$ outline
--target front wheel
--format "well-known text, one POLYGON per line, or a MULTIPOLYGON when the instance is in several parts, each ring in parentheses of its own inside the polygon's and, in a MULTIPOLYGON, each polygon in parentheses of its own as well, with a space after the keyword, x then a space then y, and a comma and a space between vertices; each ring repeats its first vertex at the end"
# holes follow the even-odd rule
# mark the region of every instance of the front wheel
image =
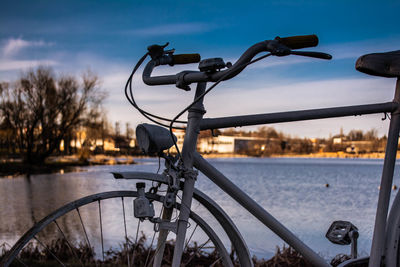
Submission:
MULTIPOLYGON (((133 200, 139 196, 138 191, 112 191, 88 196, 72 202, 58 209, 34 225, 30 230, 25 233, 2 259, 0 266, 36 266, 42 263, 66 266, 150 266, 171 265, 175 235, 173 230, 168 230, 168 222, 164 223, 163 230, 159 230, 161 223, 155 226, 155 222, 148 219, 140 220, 134 217, 133 200)), ((233 266, 233 262, 224 244, 208 223, 191 210, 184 254, 182 258, 182 265, 194 265, 233 266)), ((163 195, 146 193, 146 196, 154 206, 155 217, 165 218, 166 215, 172 221, 176 218, 180 206, 164 211, 163 202, 163 195)))

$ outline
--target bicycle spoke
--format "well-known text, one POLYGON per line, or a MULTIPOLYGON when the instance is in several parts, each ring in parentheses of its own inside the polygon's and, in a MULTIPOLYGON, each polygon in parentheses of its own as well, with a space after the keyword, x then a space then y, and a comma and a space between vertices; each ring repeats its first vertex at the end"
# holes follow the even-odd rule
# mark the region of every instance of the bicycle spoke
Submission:
MULTIPOLYGON (((22 264, 22 265, 27 266, 17 255, 15 258, 15 259, 22 264)), ((12 248, 6 241, 4 244, 3 242, 3 246, 2 244, 4 250, 5 250, 7 246, 11 249, 12 248)))
POLYGON ((127 256, 128 266, 129 267, 130 267, 129 249, 129 245, 127 233, 126 220, 125 212, 124 201, 124 197, 121 197, 123 213, 124 224, 125 238, 125 248, 127 256))
POLYGON ((62 235, 68 246, 73 255, 77 258, 81 265, 82 266, 84 266, 81 260, 76 254, 67 238, 66 237, 64 233, 61 229, 56 220, 52 221, 55 223, 59 231, 62 235))
POLYGON ((193 259, 196 255, 199 249, 201 249, 207 244, 211 241, 210 237, 207 241, 200 246, 196 248, 196 249, 193 253, 193 255, 189 258, 188 262, 185 263, 184 266, 187 266, 193 259))
POLYGON ((149 257, 151 253, 152 247, 156 233, 157 232, 154 232, 151 242, 148 253, 146 258, 145 265, 143 266, 147 266, 147 263, 149 259, 149 257))
POLYGON ((80 213, 79 208, 76 208, 77 212, 78 213, 81 224, 82 227, 86 238, 87 244, 88 245, 90 250, 92 250, 93 253, 92 247, 89 240, 86 230, 85 226, 84 226, 82 218, 80 213))
POLYGON ((134 267, 135 253, 136 249, 138 245, 138 235, 140 226, 140 222, 142 221, 138 220, 136 235, 135 242, 135 246, 132 253, 133 254, 132 259, 132 264, 134 267))
POLYGON ((16 257, 15 259, 24 266, 28 267, 28 265, 27 265, 20 259, 18 258, 20 257, 16 257))
POLYGON ((210 267, 212 267, 216 265, 220 260, 221 262, 222 257, 219 258, 210 265, 210 267))
MULTIPOLYGON (((157 254, 161 249, 162 247, 163 249, 166 243, 166 240, 165 240, 161 243, 163 244, 158 245, 155 251, 155 252, 151 258, 149 262, 149 266, 152 263, 154 259, 157 254)), ((170 231, 167 231, 167 235, 169 232, 170 231)), ((161 260, 162 262, 162 257, 161 260)))
POLYGON ((58 257, 43 243, 35 236, 33 238, 42 246, 53 256, 56 260, 57 261, 63 266, 65 266, 59 258, 58 260, 58 257))
POLYGON ((188 245, 190 244, 188 243, 192 240, 191 239, 193 236, 198 226, 198 225, 197 223, 189 238, 187 241, 183 251, 185 251, 186 250, 188 245))
POLYGON ((98 200, 99 212, 100 228, 101 233, 101 237, 102 253, 102 257, 104 263, 104 246, 103 235, 102 222, 101 207, 100 200, 98 200))

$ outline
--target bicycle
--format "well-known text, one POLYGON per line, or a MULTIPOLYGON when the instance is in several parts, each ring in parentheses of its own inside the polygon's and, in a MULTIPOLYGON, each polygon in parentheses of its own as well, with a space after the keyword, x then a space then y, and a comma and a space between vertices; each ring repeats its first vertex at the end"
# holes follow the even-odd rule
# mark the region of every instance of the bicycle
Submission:
MULTIPOLYGON (((209 251, 208 244, 211 240, 217 257, 214 265, 233 266, 237 263, 241 266, 253 266, 251 255, 240 233, 231 219, 212 199, 195 188, 195 182, 199 171, 274 232, 312 264, 316 266, 330 266, 325 260, 305 244, 270 214, 196 152, 196 143, 199 131, 233 127, 277 123, 379 113, 390 113, 391 117, 380 189, 371 252, 370 256, 357 258, 357 228, 348 222, 339 221, 333 223, 327 234, 328 239, 339 244, 352 244, 352 259, 343 262, 338 266, 360 266, 367 264, 371 266, 400 266, 400 197, 398 193, 389 212, 389 201, 397 149, 400 124, 400 51, 364 55, 357 60, 356 69, 371 75, 398 78, 393 102, 351 106, 273 113, 236 116, 220 118, 202 118, 205 113, 203 100, 207 93, 221 82, 235 77, 248 65, 270 56, 283 56, 294 55, 325 59, 331 59, 330 54, 295 50, 318 45, 318 37, 313 35, 272 39, 257 43, 244 52, 235 64, 226 63, 220 58, 201 60, 199 54, 174 55, 175 50, 165 50, 165 46, 155 45, 148 47, 148 52, 139 61, 129 78, 124 91, 129 101, 139 112, 152 121, 169 128, 169 130, 157 125, 141 124, 136 129, 137 140, 140 148, 147 154, 156 155, 165 159, 165 169, 162 174, 138 172, 127 172, 113 173, 116 179, 137 179, 151 182, 151 188, 145 192, 146 183, 137 183, 137 191, 122 191, 106 192, 86 197, 70 203, 52 213, 34 226, 17 242, 3 259, 1 264, 6 267, 14 260, 19 261, 18 254, 31 239, 37 244, 45 246, 36 236, 43 230, 53 224, 53 228, 67 239, 56 220, 70 212, 76 211, 85 241, 92 248, 80 211, 86 205, 97 202, 100 220, 102 257, 105 255, 103 239, 102 202, 107 199, 121 199, 125 240, 129 242, 125 210, 126 198, 134 198, 134 209, 133 216, 138 222, 135 243, 129 243, 123 248, 129 251, 126 262, 129 267, 133 263, 140 224, 146 223, 155 231, 149 248, 154 248, 148 256, 144 265, 160 266, 166 262, 173 266, 191 263, 181 257, 199 225, 208 241, 197 247, 209 251), (172 120, 154 115, 140 108, 135 102, 131 88, 133 75, 148 55, 151 59, 143 70, 142 79, 146 85, 160 85, 173 84, 186 91, 190 91, 190 84, 197 83, 194 101, 172 120), (200 71, 184 71, 174 75, 152 76, 153 69, 157 66, 198 63, 200 71), (203 219, 192 210, 192 200, 196 201, 204 207, 223 230, 217 234, 207 221, 203 219), (172 131, 174 123, 187 124, 182 152, 177 145, 177 140, 172 131), (168 260, 164 254, 166 245, 172 234, 174 241, 174 252, 168 260), (219 235, 226 235, 237 258, 233 259, 229 252, 229 245, 222 241, 219 235), (163 152, 174 146, 177 154, 174 156, 163 152), (188 110, 188 121, 178 121, 179 117, 188 110), (196 228, 188 236, 188 226, 196 228), (253 60, 260 52, 268 53, 253 60), (207 82, 215 82, 212 86, 206 89, 207 82), (157 232, 157 245, 152 245, 157 232)), ((74 255, 80 263, 84 265, 79 256, 74 255)))

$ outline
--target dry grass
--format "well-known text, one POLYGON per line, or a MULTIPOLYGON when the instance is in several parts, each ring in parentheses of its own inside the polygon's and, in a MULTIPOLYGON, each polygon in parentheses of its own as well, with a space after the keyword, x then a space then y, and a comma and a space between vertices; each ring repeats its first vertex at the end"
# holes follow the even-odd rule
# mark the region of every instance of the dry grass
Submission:
MULTIPOLYGON (((24 266, 24 264, 28 266, 54 266, 59 264, 53 255, 55 255, 60 261, 69 266, 128 266, 128 256, 131 266, 151 266, 155 250, 146 245, 146 239, 143 235, 135 245, 130 239, 124 244, 120 245, 120 249, 111 249, 104 252, 104 262, 101 256, 96 256, 93 251, 89 246, 82 244, 75 245, 70 247, 64 239, 58 239, 48 244, 48 250, 37 244, 33 243, 29 243, 20 253, 18 259, 13 262, 11 266, 24 266)), ((217 252, 213 250, 202 250, 200 245, 195 243, 188 246, 184 253, 182 262, 190 266, 222 266, 217 252)), ((172 242, 166 242, 164 258, 162 264, 164 266, 170 266, 172 261, 174 245, 172 242)), ((5 251, 3 246, 3 256, 5 251)))
POLYGON ((253 256, 253 260, 254 266, 259 267, 275 267, 279 266, 284 267, 290 267, 294 266, 299 267, 309 267, 313 266, 309 263, 296 251, 293 248, 284 246, 281 250, 278 246, 275 254, 271 259, 267 260, 263 259, 259 260, 253 256))
MULTIPOLYGON (((71 247, 68 244, 64 239, 58 239, 47 245, 51 252, 33 243, 28 244, 19 255, 19 260, 29 266, 54 266, 59 264, 55 259, 54 255, 65 264, 72 267, 79 266, 127 266, 128 258, 131 266, 151 266, 155 250, 146 245, 146 239, 143 235, 135 245, 130 239, 118 249, 111 249, 105 252, 104 261, 95 255, 88 246, 81 244, 71 247)), ((293 249, 289 247, 283 247, 282 249, 278 248, 275 255, 270 260, 252 258, 255 267, 292 266, 307 267, 312 265, 307 263, 303 257, 293 249)), ((187 248, 184 253, 182 263, 188 266, 213 266, 215 267, 222 266, 218 253, 213 250, 202 250, 200 245, 195 243, 187 248)), ((167 242, 162 266, 170 266, 173 254, 174 244, 171 242, 167 242)), ((240 267, 239 263, 232 252, 231 257, 235 265, 240 267)), ((15 261, 11 266, 24 266, 21 262, 15 261)))

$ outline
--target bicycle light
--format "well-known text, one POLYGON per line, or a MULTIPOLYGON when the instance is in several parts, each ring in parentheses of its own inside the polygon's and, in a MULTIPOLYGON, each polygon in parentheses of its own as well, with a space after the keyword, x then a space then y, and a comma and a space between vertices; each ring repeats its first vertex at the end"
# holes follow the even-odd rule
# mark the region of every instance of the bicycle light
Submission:
POLYGON ((205 59, 201 61, 200 60, 199 66, 198 66, 201 72, 209 72, 211 73, 229 66, 232 66, 231 62, 225 63, 222 58, 208 58, 210 59, 205 59))
POLYGON ((148 124, 144 123, 145 124, 139 124, 136 129, 136 136, 138 145, 143 152, 147 154, 156 154, 160 153, 164 150, 168 149, 173 146, 177 139, 175 135, 173 135, 173 140, 169 131, 162 127, 155 125, 148 124))
POLYGON ((141 219, 150 218, 154 217, 155 213, 153 204, 146 198, 145 193, 145 183, 137 183, 136 185, 138 192, 139 196, 134 200, 134 217, 141 219))

